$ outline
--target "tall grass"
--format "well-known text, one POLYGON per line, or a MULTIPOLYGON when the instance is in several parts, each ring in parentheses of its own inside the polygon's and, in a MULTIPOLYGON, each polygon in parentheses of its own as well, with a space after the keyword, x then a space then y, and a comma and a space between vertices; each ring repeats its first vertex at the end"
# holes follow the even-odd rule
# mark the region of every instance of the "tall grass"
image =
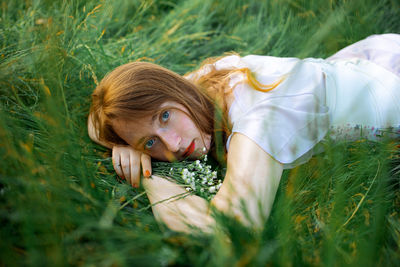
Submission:
POLYGON ((203 59, 232 51, 242 54, 266 54, 275 56, 326 57, 343 47, 374 33, 400 32, 400 3, 394 0, 279 0, 261 1, 223 0, 179 0, 175 1, 135 0, 66 1, 36 0, 3 1, 0 7, 0 112, 0 266, 56 266, 71 265, 98 266, 209 265, 213 266, 274 265, 400 265, 400 205, 398 149, 394 141, 341 143, 325 142, 325 151, 306 164, 284 173, 271 216, 262 233, 254 233, 228 218, 221 218, 222 232, 213 236, 190 236, 174 233, 157 224, 142 189, 135 189, 118 180, 112 168, 109 151, 91 142, 85 132, 91 93, 99 80, 114 67, 133 60, 143 60, 155 62, 182 74, 195 68, 203 59))

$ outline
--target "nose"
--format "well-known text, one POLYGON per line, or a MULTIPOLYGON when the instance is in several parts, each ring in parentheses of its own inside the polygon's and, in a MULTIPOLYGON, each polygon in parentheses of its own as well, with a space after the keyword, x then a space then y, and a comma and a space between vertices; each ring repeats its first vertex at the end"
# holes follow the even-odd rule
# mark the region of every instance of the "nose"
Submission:
POLYGON ((169 151, 174 153, 179 151, 180 148, 181 138, 175 131, 168 129, 162 129, 158 134, 159 137, 169 151))

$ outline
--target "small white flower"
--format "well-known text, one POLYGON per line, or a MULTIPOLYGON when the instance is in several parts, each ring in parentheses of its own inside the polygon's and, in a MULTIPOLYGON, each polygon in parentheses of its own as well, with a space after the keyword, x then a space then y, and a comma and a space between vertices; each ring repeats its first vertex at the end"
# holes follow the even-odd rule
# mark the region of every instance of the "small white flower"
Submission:
POLYGON ((209 186, 209 191, 210 193, 214 193, 216 190, 215 186, 211 186, 210 188, 209 186))
POLYGON ((202 192, 204 192, 204 188, 200 188, 200 192, 204 193, 202 192))
POLYGON ((190 187, 186 187, 187 188, 185 188, 187 192, 188 190, 188 192, 192 190, 190 187))

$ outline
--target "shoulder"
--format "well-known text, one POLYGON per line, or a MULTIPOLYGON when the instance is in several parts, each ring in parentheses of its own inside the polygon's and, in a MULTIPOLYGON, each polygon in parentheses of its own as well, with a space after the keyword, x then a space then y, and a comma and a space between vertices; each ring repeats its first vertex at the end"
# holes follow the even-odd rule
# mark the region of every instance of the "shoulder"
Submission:
POLYGON ((252 71, 256 71, 264 68, 271 69, 275 69, 290 68, 300 61, 300 59, 292 57, 279 57, 263 55, 254 55, 252 54, 241 57, 241 56, 235 54, 235 55, 226 56, 217 61, 215 64, 216 69, 225 69, 244 68, 248 68, 252 71))
POLYGON ((198 69, 185 75, 184 77, 190 80, 195 80, 202 76, 207 74, 213 70, 219 71, 220 70, 231 70, 247 68, 254 74, 265 74, 282 75, 288 72, 301 60, 297 58, 291 57, 281 57, 258 55, 251 55, 241 56, 237 54, 234 54, 221 57, 214 62, 204 64, 198 69))
POLYGON ((197 69, 184 75, 185 78, 189 80, 196 80, 201 77, 209 73, 214 70, 226 70, 240 68, 246 67, 242 61, 240 56, 235 54, 236 55, 231 55, 225 56, 218 58, 214 61, 212 60, 206 59, 202 65, 197 69), (211 63, 207 63, 207 61, 210 62, 211 60, 211 63))

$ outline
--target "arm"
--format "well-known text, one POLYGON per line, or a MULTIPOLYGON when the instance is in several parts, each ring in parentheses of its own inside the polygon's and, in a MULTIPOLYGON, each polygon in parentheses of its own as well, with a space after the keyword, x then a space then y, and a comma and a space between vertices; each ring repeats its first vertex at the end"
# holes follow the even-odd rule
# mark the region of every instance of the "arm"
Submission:
POLYGON ((228 165, 226 177, 219 191, 212 201, 212 204, 221 211, 233 215, 246 225, 260 228, 268 217, 278 188, 283 169, 283 165, 274 159, 253 141, 246 136, 236 132, 232 137, 228 154, 228 165), (244 212, 248 212, 248 218, 244 212))
POLYGON ((188 195, 184 197, 180 197, 189 193, 181 186, 164 178, 154 175, 149 179, 143 179, 142 183, 146 191, 148 197, 152 205, 152 209, 156 219, 166 224, 172 230, 180 232, 190 232, 191 228, 189 227, 196 227, 206 232, 210 232, 210 226, 214 225, 214 220, 208 213, 208 202, 204 199, 195 195, 188 195))
MULTIPOLYGON (((275 160, 250 139, 244 135, 236 133, 231 139, 230 148, 228 155, 228 170, 222 186, 212 201, 212 205, 221 211, 235 216, 242 222, 247 225, 251 225, 260 228, 269 215, 279 183, 283 168, 281 164, 275 160), (242 212, 241 203, 244 200, 246 211, 242 212), (249 217, 248 219, 245 214, 247 210, 249 217)), ((193 195, 173 201, 166 201, 161 204, 157 204, 153 206, 153 211, 157 219, 163 221, 167 226, 176 231, 188 232, 190 229, 188 225, 196 226, 208 232, 214 221, 208 213, 208 203, 203 199, 193 195)), ((145 179, 143 183, 152 204, 185 192, 183 188, 174 183, 159 177, 153 176, 153 179, 145 179)))

